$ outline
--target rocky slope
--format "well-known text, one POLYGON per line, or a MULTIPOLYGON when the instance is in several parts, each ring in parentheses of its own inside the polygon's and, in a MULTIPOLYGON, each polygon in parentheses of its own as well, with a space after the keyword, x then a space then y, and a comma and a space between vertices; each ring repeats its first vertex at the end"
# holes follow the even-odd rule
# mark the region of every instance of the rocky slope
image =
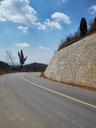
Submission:
POLYGON ((96 86, 96 34, 91 35, 65 48, 57 52, 53 57, 46 70, 44 74, 44 76, 50 79, 71 84, 75 84, 81 86, 79 85, 90 86, 96 86))

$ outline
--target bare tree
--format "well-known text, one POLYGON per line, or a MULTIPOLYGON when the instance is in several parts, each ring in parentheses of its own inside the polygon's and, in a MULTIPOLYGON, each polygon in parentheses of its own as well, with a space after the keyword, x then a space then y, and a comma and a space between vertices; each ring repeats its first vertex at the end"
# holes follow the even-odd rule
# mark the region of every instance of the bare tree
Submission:
POLYGON ((8 57, 12 64, 13 67, 14 65, 14 63, 12 53, 11 51, 7 51, 6 53, 8 57))
POLYGON ((21 69, 22 69, 25 62, 27 58, 27 55, 25 58, 24 55, 23 50, 19 51, 21 52, 18 51, 19 60, 21 65, 21 69))

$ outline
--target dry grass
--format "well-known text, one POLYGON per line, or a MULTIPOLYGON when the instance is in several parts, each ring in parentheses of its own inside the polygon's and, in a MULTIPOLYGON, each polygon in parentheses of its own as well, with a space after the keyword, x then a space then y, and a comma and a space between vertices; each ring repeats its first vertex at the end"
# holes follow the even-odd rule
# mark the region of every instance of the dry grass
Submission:
POLYGON ((77 36, 76 35, 70 36, 65 39, 65 41, 62 41, 57 50, 58 51, 62 49, 71 45, 72 44, 76 43, 76 42, 81 40, 91 35, 96 33, 96 30, 92 32, 88 32, 86 36, 83 37, 77 36), (70 41, 67 41, 67 38, 70 38, 70 41))

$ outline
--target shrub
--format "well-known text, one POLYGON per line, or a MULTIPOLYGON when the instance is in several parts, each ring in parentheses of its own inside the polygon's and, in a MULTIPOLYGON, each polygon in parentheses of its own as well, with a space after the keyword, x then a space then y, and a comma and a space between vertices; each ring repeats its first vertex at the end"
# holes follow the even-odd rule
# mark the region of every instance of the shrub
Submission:
POLYGON ((96 16, 95 19, 90 21, 89 26, 89 33, 91 33, 95 31, 96 31, 96 16))
POLYGON ((96 32, 96 18, 92 21, 91 21, 89 26, 90 26, 88 30, 87 26, 87 22, 85 18, 82 18, 80 23, 79 30, 80 31, 75 32, 74 35, 70 35, 66 38, 64 39, 66 40, 61 40, 61 42, 59 46, 58 47, 57 51, 58 51, 74 43, 78 41, 86 36, 90 35, 95 32, 96 32))
POLYGON ((65 38, 65 40, 61 40, 61 42, 57 50, 58 51, 61 49, 66 47, 72 44, 80 39, 80 34, 78 30, 76 33, 75 31, 75 34, 73 36, 71 35, 65 38))

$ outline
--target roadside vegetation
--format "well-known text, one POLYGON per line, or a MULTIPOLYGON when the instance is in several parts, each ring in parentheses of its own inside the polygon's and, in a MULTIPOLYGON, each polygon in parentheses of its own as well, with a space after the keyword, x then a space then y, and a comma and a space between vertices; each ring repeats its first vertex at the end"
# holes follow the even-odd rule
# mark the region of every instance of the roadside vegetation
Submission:
POLYGON ((1 61, 0 62, 0 76, 2 74, 9 73, 11 68, 8 64, 1 61))
POLYGON ((82 17, 80 22, 79 29, 79 30, 72 35, 69 35, 69 36, 64 39, 66 40, 62 40, 57 50, 58 51, 76 42, 86 37, 87 36, 91 35, 92 34, 96 33, 96 16, 95 19, 91 20, 89 23, 88 25, 88 23, 86 19, 87 18, 82 17))

